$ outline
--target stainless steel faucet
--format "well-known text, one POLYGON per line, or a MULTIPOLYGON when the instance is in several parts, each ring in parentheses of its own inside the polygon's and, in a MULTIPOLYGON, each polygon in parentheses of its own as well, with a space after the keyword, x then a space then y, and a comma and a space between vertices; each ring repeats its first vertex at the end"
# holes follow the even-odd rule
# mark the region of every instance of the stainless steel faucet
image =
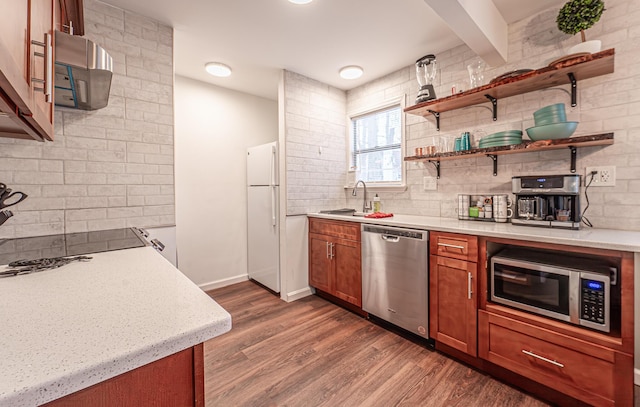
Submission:
POLYGON ((371 210, 371 205, 367 203, 367 191, 365 182, 361 180, 358 180, 355 185, 352 191, 352 196, 357 196, 357 188, 360 183, 363 185, 364 194, 363 199, 363 213, 365 213, 369 210, 371 210))

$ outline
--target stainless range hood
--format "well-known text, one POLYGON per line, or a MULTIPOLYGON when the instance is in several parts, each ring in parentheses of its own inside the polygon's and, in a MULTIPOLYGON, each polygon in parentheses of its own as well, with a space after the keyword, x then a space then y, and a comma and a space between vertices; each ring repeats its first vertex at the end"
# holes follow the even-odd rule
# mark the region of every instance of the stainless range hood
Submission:
POLYGON ((113 66, 112 57, 102 47, 83 37, 70 35, 56 30, 55 37, 55 105, 86 110, 94 110, 107 107, 111 83, 113 66))

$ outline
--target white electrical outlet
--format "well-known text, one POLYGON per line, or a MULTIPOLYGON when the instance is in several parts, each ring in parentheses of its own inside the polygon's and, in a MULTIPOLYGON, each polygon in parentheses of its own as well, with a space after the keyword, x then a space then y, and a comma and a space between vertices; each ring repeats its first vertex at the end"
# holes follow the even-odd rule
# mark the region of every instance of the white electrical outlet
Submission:
POLYGON ((437 178, 432 176, 427 176, 423 177, 423 190, 427 191, 432 190, 437 190, 437 178))
POLYGON ((599 166, 597 167, 586 167, 585 172, 585 185, 588 185, 591 179, 591 173, 595 171, 596 172, 591 183, 591 186, 615 186, 616 172, 616 166, 599 166))

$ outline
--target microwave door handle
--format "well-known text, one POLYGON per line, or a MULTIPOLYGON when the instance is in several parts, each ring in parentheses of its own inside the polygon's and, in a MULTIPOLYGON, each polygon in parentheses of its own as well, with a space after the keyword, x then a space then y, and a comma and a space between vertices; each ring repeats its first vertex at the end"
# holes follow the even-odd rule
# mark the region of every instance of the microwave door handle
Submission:
POLYGON ((529 280, 526 275, 522 277, 514 274, 508 273, 502 271, 496 270, 495 272, 494 270, 494 275, 504 279, 506 280, 510 280, 512 282, 521 284, 525 285, 529 285, 529 280))

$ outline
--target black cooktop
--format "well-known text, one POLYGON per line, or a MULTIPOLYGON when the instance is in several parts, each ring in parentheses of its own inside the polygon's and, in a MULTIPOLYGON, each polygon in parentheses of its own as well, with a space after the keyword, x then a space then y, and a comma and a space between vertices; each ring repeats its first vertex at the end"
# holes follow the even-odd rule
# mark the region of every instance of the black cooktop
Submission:
POLYGON ((11 239, 0 239, 0 265, 5 265, 17 260, 31 260, 43 258, 50 258, 95 253, 147 246, 146 242, 136 230, 132 228, 117 229, 44 236, 11 239))

